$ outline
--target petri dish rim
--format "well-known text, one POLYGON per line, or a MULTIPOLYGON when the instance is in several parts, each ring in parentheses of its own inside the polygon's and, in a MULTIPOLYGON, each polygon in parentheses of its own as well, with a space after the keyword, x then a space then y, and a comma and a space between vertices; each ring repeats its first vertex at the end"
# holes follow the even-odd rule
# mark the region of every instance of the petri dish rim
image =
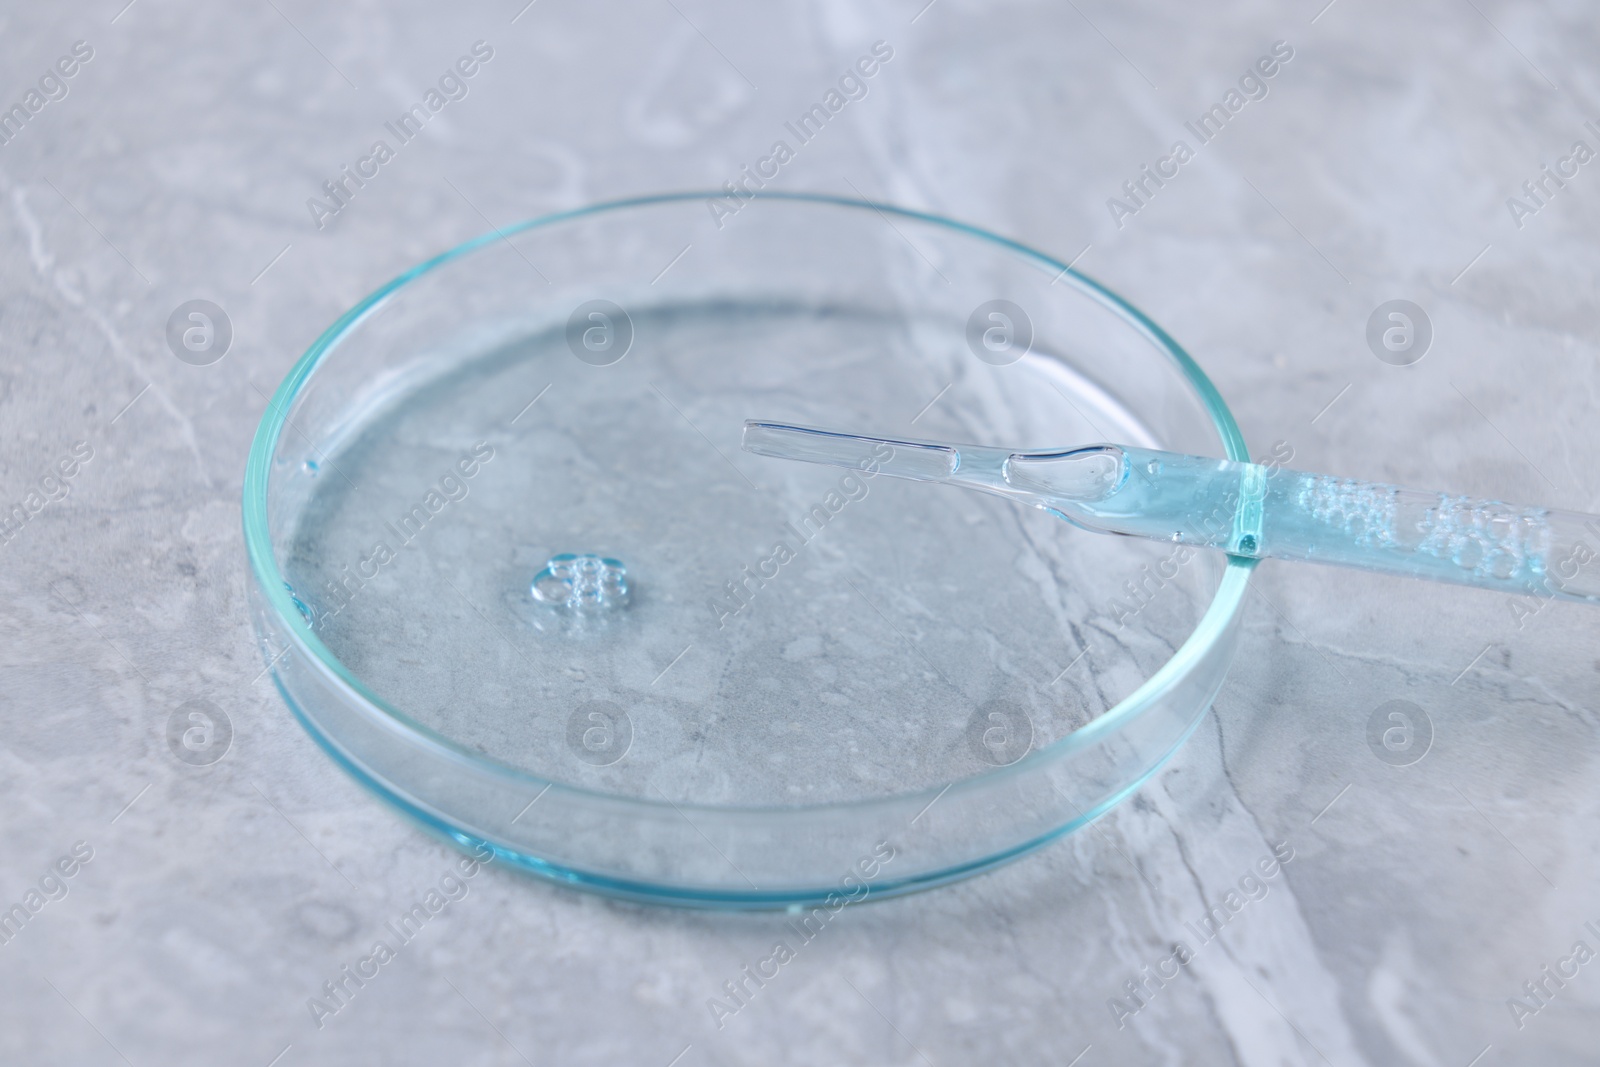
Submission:
MULTIPOLYGON (((403 287, 432 271, 515 234, 609 212, 718 197, 722 191, 697 190, 623 198, 540 216, 491 230, 413 266, 360 300, 320 334, 280 382, 253 437, 243 481, 242 516, 246 551, 257 587, 290 642, 285 651, 305 656, 373 721, 410 742, 444 757, 526 787, 550 787, 610 806, 642 811, 694 810, 749 817, 835 809, 858 811, 943 795, 1030 773, 1102 738, 1157 701, 1205 658, 1238 614, 1255 560, 1229 556, 1216 593, 1195 628, 1173 654, 1129 695, 1092 721, 1010 765, 975 774, 943 786, 864 799, 797 805, 736 805, 652 801, 543 778, 471 750, 407 716, 375 694, 326 647, 295 606, 272 548, 267 512, 272 459, 298 393, 323 360, 341 340, 403 287)), ((1223 397, 1196 361, 1163 328, 1114 291, 1068 264, 1021 242, 968 223, 896 205, 824 193, 759 192, 758 199, 816 204, 893 216, 947 229, 1003 248, 1045 270, 1111 311, 1174 363, 1207 412, 1228 460, 1250 461, 1243 436, 1223 397)), ((1183 745, 1202 715, 1150 770, 1089 812, 1036 839, 968 863, 913 879, 918 889, 940 884, 995 866, 1053 840, 1122 800, 1183 745)), ((345 770, 434 829, 459 838, 460 831, 399 795, 385 782, 345 758, 273 672, 275 686, 297 719, 345 770)), ((658 900, 675 895, 665 887, 642 884, 633 892, 612 876, 588 874, 514 852, 537 873, 619 895, 658 900)), ((692 893, 683 903, 704 899, 704 893, 692 893)))

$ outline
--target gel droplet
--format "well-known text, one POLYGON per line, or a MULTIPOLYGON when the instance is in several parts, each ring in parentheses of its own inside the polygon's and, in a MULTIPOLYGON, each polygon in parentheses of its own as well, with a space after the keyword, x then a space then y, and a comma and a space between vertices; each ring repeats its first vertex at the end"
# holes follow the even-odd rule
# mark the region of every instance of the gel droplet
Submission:
POLYGON ((300 599, 290 582, 283 582, 284 588, 288 593, 293 603, 308 625, 314 625, 314 614, 307 604, 300 599))
POLYGON ((631 600, 626 568, 621 561, 592 554, 561 553, 551 557, 544 568, 531 580, 530 593, 536 601, 578 613, 589 613, 616 609, 625 605, 631 600))

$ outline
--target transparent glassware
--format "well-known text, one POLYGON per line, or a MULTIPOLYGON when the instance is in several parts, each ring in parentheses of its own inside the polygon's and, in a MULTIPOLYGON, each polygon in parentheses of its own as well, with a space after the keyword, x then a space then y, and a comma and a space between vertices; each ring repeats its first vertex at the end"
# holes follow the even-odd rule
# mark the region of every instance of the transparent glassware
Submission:
POLYGON ((743 420, 760 417, 1036 448, 1106 440, 1243 462, 1250 458, 1227 406, 1196 363, 1150 319, 1093 280, 1018 242, 925 213, 829 196, 768 195, 711 211, 723 194, 683 193, 615 202, 504 227, 417 266, 354 306, 317 339, 273 396, 248 457, 243 507, 254 622, 279 693, 310 735, 357 780, 432 831, 556 882, 635 900, 708 907, 826 906, 935 886, 1001 864, 1082 826, 1136 789, 1182 745, 1209 707, 1233 656, 1251 560, 1083 532, 1006 502, 741 454, 743 420))
POLYGON ((1287 470, 1279 466, 1236 462, 1112 444, 1020 452, 1006 448, 854 435, 837 430, 748 420, 743 448, 760 456, 854 468, 867 456, 880 473, 912 480, 966 487, 1044 509, 1084 529, 1205 547, 1255 559, 1271 558, 1342 565, 1401 577, 1430 579, 1529 596, 1540 595, 1600 604, 1600 578, 1582 566, 1595 557, 1587 539, 1600 533, 1600 516, 1287 470))

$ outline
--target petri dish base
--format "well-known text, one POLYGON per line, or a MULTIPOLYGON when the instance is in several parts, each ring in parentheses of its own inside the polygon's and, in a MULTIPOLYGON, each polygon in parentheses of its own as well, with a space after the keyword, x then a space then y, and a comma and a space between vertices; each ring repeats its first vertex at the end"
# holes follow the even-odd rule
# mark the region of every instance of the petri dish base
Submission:
POLYGON ((831 906, 940 884, 1008 860, 1084 824, 1135 788, 1182 744, 1208 707, 1232 656, 1249 564, 1184 547, 1088 534, 1041 510, 880 476, 774 461, 740 451, 743 420, 757 417, 885 435, 1051 447, 1111 440, 1244 460, 1243 441, 1225 405, 1195 363, 1146 317, 1090 279, 1011 240, 922 213, 828 196, 759 196, 730 218, 707 207, 714 194, 684 193, 612 203, 504 228, 420 265, 357 305, 315 342, 274 396, 251 451, 243 502, 255 624, 279 691, 306 729, 348 772, 428 828, 542 876, 629 899, 712 907, 831 906))

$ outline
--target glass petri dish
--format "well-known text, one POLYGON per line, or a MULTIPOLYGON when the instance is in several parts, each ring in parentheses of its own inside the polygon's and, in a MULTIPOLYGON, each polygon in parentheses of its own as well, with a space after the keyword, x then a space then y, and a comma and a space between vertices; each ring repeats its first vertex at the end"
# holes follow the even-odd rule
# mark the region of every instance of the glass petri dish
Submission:
POLYGON ((1247 460, 1243 439, 1225 403, 1196 363, 1150 319, 1090 277, 1013 240, 930 214, 826 195, 681 193, 607 203, 501 228, 413 268, 351 308, 310 347, 278 389, 253 440, 242 499, 254 623, 276 687, 306 730, 350 775, 429 829, 559 883, 632 899, 704 907, 831 906, 934 886, 998 865, 1080 827, 1133 791, 1181 746, 1209 707, 1233 655, 1250 563, 1188 548, 1084 532, 1047 513, 965 491, 758 457, 739 450, 745 418, 777 419, 871 434, 1036 448, 1113 441, 1247 460))

